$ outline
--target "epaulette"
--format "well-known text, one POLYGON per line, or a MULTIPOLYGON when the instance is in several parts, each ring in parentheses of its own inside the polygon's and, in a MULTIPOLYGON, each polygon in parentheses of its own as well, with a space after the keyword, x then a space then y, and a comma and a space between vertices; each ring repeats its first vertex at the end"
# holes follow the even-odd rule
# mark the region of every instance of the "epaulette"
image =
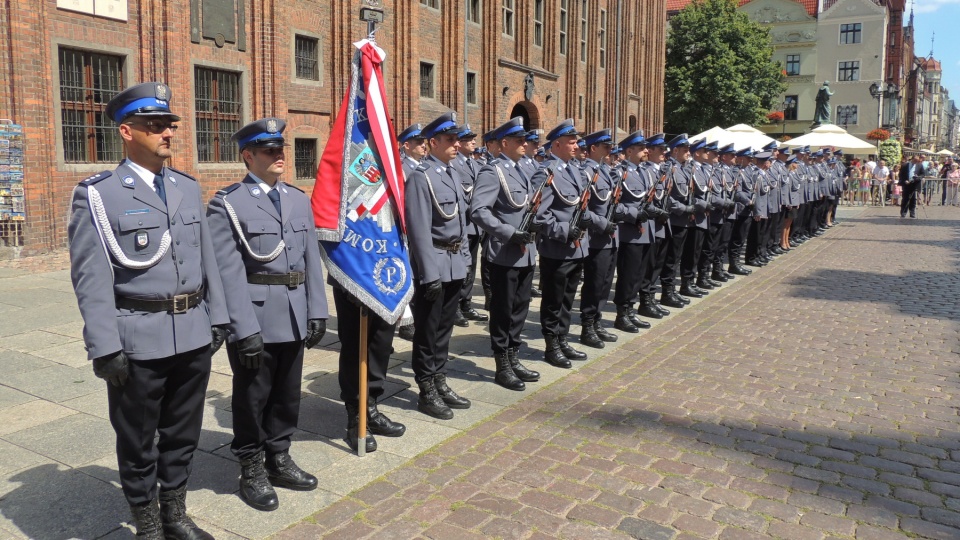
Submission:
POLYGON ((217 191, 215 195, 218 196, 224 196, 238 189, 241 185, 241 183, 235 183, 217 191))
POLYGON ((100 172, 81 181, 80 184, 87 185, 92 185, 109 177, 113 175, 113 171, 109 170, 105 170, 100 172))
POLYGON ((197 182, 197 179, 189 174, 186 173, 175 168, 167 166, 166 168, 183 176, 196 182, 197 182))
POLYGON ((499 157, 495 158, 493 158, 487 161, 486 164, 487 165, 494 165, 500 162, 501 161, 499 157))
POLYGON ((284 183, 284 186, 294 189, 301 192, 301 193, 305 193, 302 189, 294 185, 286 183, 284 183))
POLYGON ((416 171, 425 172, 430 169, 430 167, 424 163, 420 163, 416 169, 415 168, 416 171))

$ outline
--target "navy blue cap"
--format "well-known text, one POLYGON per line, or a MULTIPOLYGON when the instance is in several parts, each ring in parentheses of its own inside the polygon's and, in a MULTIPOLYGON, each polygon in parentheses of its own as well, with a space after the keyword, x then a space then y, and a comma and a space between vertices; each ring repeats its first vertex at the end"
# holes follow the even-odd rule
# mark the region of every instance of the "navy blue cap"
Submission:
POLYGON ((668 145, 671 150, 677 147, 682 146, 689 146, 688 136, 685 132, 676 136, 669 141, 668 145))
POLYGON ((424 138, 421 134, 422 129, 422 125, 418 123, 411 125, 401 132, 398 136, 398 142, 402 144, 403 143, 411 139, 424 138))
POLYGON ((772 152, 766 151, 763 152, 755 153, 753 157, 758 160, 764 160, 762 161, 774 159, 773 158, 773 156, 772 152))
POLYGON ((425 126, 421 131, 421 137, 429 139, 442 134, 452 133, 456 134, 460 131, 460 127, 456 123, 456 113, 452 111, 441 115, 425 126))
POLYGON ((722 147, 720 147, 717 151, 721 154, 736 154, 737 152, 736 151, 733 142, 722 147))
POLYGON ((611 149, 611 154, 618 154, 623 152, 622 148, 618 145, 614 145, 611 149))
POLYGON ((581 149, 586 149, 586 145, 587 146, 584 140, 585 139, 580 138, 582 139, 578 139, 577 144, 577 146, 581 149))
POLYGON ((464 124, 458 134, 458 138, 461 140, 467 140, 472 139, 477 137, 477 134, 472 131, 469 124, 464 124))
POLYGON ((697 151, 705 148, 706 144, 706 138, 701 138, 689 143, 691 153, 692 152, 697 151))
POLYGON ((663 147, 667 146, 665 139, 665 135, 662 133, 658 133, 645 140, 648 147, 663 147))
POLYGON ((577 135, 577 131, 574 125, 574 119, 566 119, 549 132, 547 136, 547 141, 551 142, 563 136, 577 135))
POLYGON ((620 148, 625 149, 630 146, 639 145, 644 145, 648 144, 647 140, 644 138, 644 134, 642 130, 638 130, 628 135, 620 141, 619 146, 620 148))
POLYGON ((286 146, 282 133, 285 128, 285 121, 281 119, 271 117, 257 120, 246 125, 233 134, 232 140, 236 141, 240 150, 250 147, 275 148, 286 146))
POLYGON ((130 116, 168 116, 173 121, 179 121, 180 117, 170 112, 169 103, 172 93, 169 87, 165 84, 157 82, 147 82, 129 87, 116 95, 108 102, 105 113, 118 124, 130 116))
POLYGON ((487 132, 482 135, 482 140, 484 143, 489 142, 495 140, 496 129, 494 129, 487 132))
POLYGON ((526 134, 525 139, 526 141, 535 142, 539 142, 540 138, 540 136, 538 132, 535 131, 531 131, 526 134))
POLYGON ((798 159, 799 158, 795 155, 790 156, 785 162, 788 165, 795 163, 798 159))
POLYGON ((718 143, 717 141, 713 141, 705 146, 704 149, 711 152, 719 152, 719 148, 718 143))
POLYGON ((754 157, 754 152, 752 148, 753 147, 747 147, 740 150, 736 153, 737 157, 745 157, 750 158, 754 157))
POLYGON ((800 146, 801 147, 796 147, 792 149, 792 154, 797 155, 802 154, 800 153, 805 153, 804 147, 800 146))
POLYGON ((765 151, 771 151, 779 149, 779 145, 776 141, 772 141, 766 145, 762 148, 765 151))
POLYGON ((518 116, 510 119, 505 123, 493 130, 493 140, 499 140, 508 137, 514 137, 525 138, 527 134, 523 125, 523 118, 518 116))
POLYGON ((842 149, 837 149, 834 151, 834 155, 837 156, 842 156, 843 154, 843 153, 842 149))
POLYGON ((613 140, 611 136, 611 129, 604 129, 599 131, 586 135, 582 140, 587 147, 595 144, 608 144, 613 145, 613 140))
POLYGON ((818 150, 818 151, 811 154, 812 157, 818 157, 816 158, 823 157, 823 152, 820 150, 818 150))
POLYGON ((803 152, 808 154, 811 152, 810 145, 805 145, 803 148, 803 152))
POLYGON ((545 148, 543 147, 539 147, 536 151, 535 155, 538 156, 545 157, 546 153, 545 148))

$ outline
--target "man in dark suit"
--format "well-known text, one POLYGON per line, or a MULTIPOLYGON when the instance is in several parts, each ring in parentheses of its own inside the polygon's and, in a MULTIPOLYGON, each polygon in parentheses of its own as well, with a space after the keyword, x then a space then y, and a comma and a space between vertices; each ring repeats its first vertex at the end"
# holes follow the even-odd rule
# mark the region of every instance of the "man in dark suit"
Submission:
POLYGON ((916 208, 918 193, 922 183, 925 172, 923 165, 921 156, 917 154, 909 161, 902 164, 899 174, 898 182, 902 189, 900 217, 905 218, 909 209, 910 218, 916 218, 916 208))

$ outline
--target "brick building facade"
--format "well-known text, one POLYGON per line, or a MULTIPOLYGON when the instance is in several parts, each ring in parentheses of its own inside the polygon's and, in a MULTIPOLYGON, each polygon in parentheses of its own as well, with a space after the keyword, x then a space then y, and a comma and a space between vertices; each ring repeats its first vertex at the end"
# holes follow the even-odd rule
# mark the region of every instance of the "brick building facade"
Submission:
MULTIPOLYGON (((146 80, 163 80, 173 89, 171 108, 183 117, 174 140, 172 166, 199 177, 206 195, 241 178, 245 170, 228 135, 245 123, 263 116, 285 117, 291 146, 287 158, 296 164, 284 179, 310 191, 315 169, 345 88, 353 42, 365 35, 365 24, 358 20, 360 0, 34 0, 0 4, 0 48, 7 68, 0 70, 0 116, 25 127, 24 183, 26 216, 20 249, 17 239, 1 238, 0 257, 38 253, 65 246, 69 199, 74 185, 84 177, 114 166, 123 154, 113 123, 101 115, 106 102, 121 88, 146 80)), ((454 109, 477 130, 492 128, 513 115, 526 116, 528 129, 548 129, 559 120, 571 116, 584 131, 613 126, 616 99, 620 135, 638 128, 657 130, 662 124, 666 0, 395 0, 383 2, 386 20, 375 36, 388 55, 385 73, 390 106, 397 128, 454 109), (624 51, 617 80, 617 23, 624 51)))

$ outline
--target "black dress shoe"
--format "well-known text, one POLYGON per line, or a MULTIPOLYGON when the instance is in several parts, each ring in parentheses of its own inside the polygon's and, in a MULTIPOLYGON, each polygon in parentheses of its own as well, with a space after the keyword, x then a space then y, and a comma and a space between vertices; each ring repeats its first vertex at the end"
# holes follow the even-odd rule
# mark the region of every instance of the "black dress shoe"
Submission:
POLYGON ((442 401, 451 409, 469 409, 472 401, 459 395, 448 386, 446 380, 446 375, 442 373, 437 373, 433 379, 436 390, 442 401))
POLYGON ((534 298, 538 298, 542 297, 542 293, 540 289, 536 287, 531 287, 531 297, 534 298))
POLYGON ((368 422, 367 421, 368 429, 371 434, 392 437, 401 437, 405 432, 405 425, 401 423, 393 421, 378 410, 376 398, 368 395, 368 399, 366 411, 368 422))
POLYGON ((566 336, 558 337, 558 341, 560 350, 565 357, 570 360, 584 360, 587 358, 587 354, 575 349, 566 341, 566 336))
POLYGON ((555 367, 567 369, 572 368, 572 363, 566 357, 560 349, 559 343, 557 338, 553 336, 545 336, 546 347, 544 354, 544 360, 551 365, 555 367))
POLYGON ((759 259, 750 259, 745 262, 746 266, 761 267, 767 265, 759 259))
POLYGON ((471 307, 467 307, 466 309, 462 309, 460 310, 464 317, 469 320, 480 322, 484 322, 488 321, 489 317, 485 314, 479 312, 471 307))
POLYGON ((300 491, 310 491, 316 489, 318 482, 316 477, 304 471, 296 464, 287 451, 279 453, 267 455, 265 467, 268 479, 273 486, 285 488, 300 491))
POLYGON ((469 327, 469 322, 467 318, 463 315, 458 308, 455 313, 454 318, 453 325, 460 327, 469 327))
POLYGON ((739 265, 734 265, 730 266, 729 271, 732 275, 746 276, 751 275, 752 271, 748 269, 743 267, 739 265))
POLYGON ((618 341, 618 336, 607 331, 601 324, 598 319, 594 324, 594 329, 597 335, 602 341, 612 343, 618 341))
POLYGON ((241 471, 239 495, 244 502, 255 509, 263 511, 272 511, 279 507, 278 498, 273 486, 268 479, 264 464, 264 453, 262 451, 249 458, 240 460, 241 471))

